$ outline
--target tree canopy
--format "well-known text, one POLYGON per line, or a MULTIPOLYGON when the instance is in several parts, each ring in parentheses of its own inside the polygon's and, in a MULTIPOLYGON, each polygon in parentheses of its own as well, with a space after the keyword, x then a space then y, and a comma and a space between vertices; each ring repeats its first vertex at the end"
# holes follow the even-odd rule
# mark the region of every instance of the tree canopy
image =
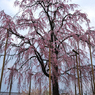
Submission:
MULTIPOLYGON (((87 51, 89 47, 93 48, 93 52, 92 56, 94 57, 94 53, 95 37, 95 31, 90 28, 89 26, 90 20, 88 19, 86 14, 81 12, 78 8, 78 4, 71 4, 70 5, 69 0, 20 0, 22 1, 16 0, 14 4, 20 7, 21 11, 13 17, 7 15, 4 11, 0 11, 0 52, 2 55, 5 50, 5 45, 7 37, 9 39, 8 40, 6 52, 6 59, 5 64, 7 64, 12 60, 13 60, 12 67, 10 67, 10 72, 12 72, 13 72, 14 78, 15 76, 18 80, 18 87, 20 87, 22 83, 21 82, 22 80, 25 81, 27 80, 28 84, 31 76, 31 74, 35 74, 31 77, 38 80, 43 76, 47 76, 42 78, 43 83, 47 80, 48 80, 49 74, 49 51, 50 49, 51 67, 51 73, 52 87, 53 95, 59 95, 59 82, 64 83, 64 85, 69 86, 71 82, 75 84, 79 87, 78 80, 78 78, 80 82, 81 78, 85 83, 89 80, 91 80, 90 74, 91 70, 90 59, 88 51, 87 51)), ((9 79, 10 79, 12 74, 10 73, 10 75, 9 79)), ((5 69, 6 68, 8 67, 5 65, 5 69)))

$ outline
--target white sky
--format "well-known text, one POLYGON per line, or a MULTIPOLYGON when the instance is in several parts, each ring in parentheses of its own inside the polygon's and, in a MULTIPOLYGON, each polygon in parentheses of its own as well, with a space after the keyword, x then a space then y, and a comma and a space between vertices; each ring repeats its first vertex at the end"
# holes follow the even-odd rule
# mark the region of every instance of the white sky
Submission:
POLYGON ((4 10, 5 12, 6 13, 13 16, 15 14, 18 12, 18 8, 14 6, 14 1, 16 0, 0 0, 0 10, 4 10))
MULTIPOLYGON (((95 0, 71 0, 72 2, 71 3, 79 4, 79 6, 80 4, 79 9, 83 10, 81 11, 84 12, 88 14, 88 18, 92 21, 91 22, 90 26, 94 26, 95 28, 95 0)), ((14 1, 16 0, 0 0, 0 12, 2 10, 6 11, 4 12, 12 16, 13 16, 18 12, 19 8, 15 7, 14 6, 14 1)), ((5 91, 4 89, 3 91, 5 91)), ((4 87, 3 86, 3 88, 4 88, 4 87)), ((14 91, 15 91, 15 90, 14 89, 14 91)))

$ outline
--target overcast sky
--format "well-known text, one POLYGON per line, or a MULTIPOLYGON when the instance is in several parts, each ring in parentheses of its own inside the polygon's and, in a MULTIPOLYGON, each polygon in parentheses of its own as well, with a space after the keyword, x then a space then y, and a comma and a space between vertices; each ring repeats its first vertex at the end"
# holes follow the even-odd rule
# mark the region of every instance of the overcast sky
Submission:
MULTIPOLYGON (((91 23, 90 26, 94 26, 95 27, 95 0, 72 0, 72 3, 79 4, 80 6, 79 6, 79 9, 81 9, 82 10, 82 12, 84 12, 88 14, 88 17, 91 20, 91 23)), ((0 0, 0 12, 1 10, 4 10, 5 12, 6 13, 12 16, 14 16, 18 12, 19 9, 17 7, 14 7, 14 2, 15 0, 0 0)), ((5 89, 3 91, 5 91, 5 89)), ((4 85, 3 85, 4 86, 4 85)), ((3 87, 4 88, 4 87, 3 87)))

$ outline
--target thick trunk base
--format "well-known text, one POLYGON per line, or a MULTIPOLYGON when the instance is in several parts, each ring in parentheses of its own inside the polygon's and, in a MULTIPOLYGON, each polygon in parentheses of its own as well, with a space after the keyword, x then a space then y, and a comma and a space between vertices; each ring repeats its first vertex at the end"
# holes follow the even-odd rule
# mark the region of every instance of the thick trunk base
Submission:
POLYGON ((59 95, 59 93, 58 82, 56 82, 54 83, 52 89, 53 87, 53 95, 59 95))

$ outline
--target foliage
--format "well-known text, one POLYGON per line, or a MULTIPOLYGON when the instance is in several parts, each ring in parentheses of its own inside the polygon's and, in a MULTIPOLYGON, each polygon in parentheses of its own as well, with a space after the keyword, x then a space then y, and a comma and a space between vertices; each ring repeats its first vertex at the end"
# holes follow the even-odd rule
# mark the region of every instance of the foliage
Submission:
POLYGON ((53 95, 59 95, 59 81, 63 83, 64 83, 68 88, 71 82, 75 84, 77 79, 77 74, 76 53, 78 58, 77 62, 81 64, 78 67, 80 71, 81 69, 81 73, 83 78, 82 79, 85 83, 89 81, 88 74, 90 77, 89 71, 91 71, 89 60, 89 58, 87 54, 87 48, 89 45, 94 46, 95 44, 95 31, 91 31, 89 25, 90 20, 88 19, 86 14, 85 13, 81 13, 81 11, 77 10, 78 5, 76 4, 71 4, 67 2, 70 0, 24 0, 20 1, 16 0, 15 2, 15 6, 19 6, 22 10, 20 14, 17 14, 14 18, 8 15, 2 11, 0 11, 0 53, 3 53, 5 45, 5 42, 7 34, 9 34, 8 40, 6 64, 7 64, 11 61, 9 60, 15 59, 12 68, 15 68, 19 72, 13 77, 17 77, 19 86, 18 87, 22 86, 22 85, 22 82, 27 83, 23 85, 23 87, 26 87, 29 83, 29 81, 30 77, 39 83, 39 80, 43 74, 47 77, 42 77, 42 82, 44 82, 48 80, 49 74, 49 48, 51 52, 51 64, 52 68, 51 72, 52 72, 51 78, 52 82, 53 95), (89 43, 88 38, 88 34, 91 38, 91 43, 89 43), (30 74, 35 74, 31 77, 30 74), (15 38, 12 37, 14 36, 15 38), (79 43, 79 48, 78 46, 79 43))

